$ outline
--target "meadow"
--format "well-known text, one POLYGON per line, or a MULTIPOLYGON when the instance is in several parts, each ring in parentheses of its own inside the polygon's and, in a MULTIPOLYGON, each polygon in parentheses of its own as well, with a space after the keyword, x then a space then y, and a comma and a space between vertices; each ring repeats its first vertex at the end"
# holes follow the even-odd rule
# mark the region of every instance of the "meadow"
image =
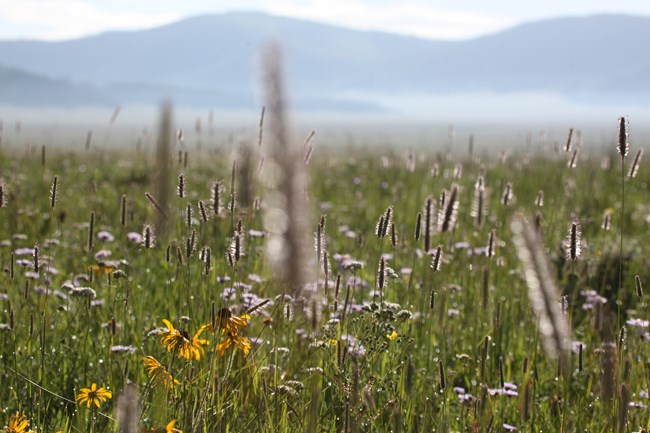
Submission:
POLYGON ((0 424, 6 432, 352 432, 648 431, 650 420, 647 410, 650 374, 649 309, 643 286, 648 280, 650 206, 647 201, 650 176, 634 143, 625 157, 627 138, 614 118, 605 151, 572 135, 564 143, 536 142, 526 148, 505 148, 500 152, 477 152, 465 144, 409 150, 378 146, 333 148, 311 136, 291 163, 269 144, 274 132, 237 147, 187 144, 165 115, 150 148, 112 149, 91 143, 86 147, 0 146, 0 384, 0 424), (308 186, 288 191, 287 172, 307 173, 308 186))

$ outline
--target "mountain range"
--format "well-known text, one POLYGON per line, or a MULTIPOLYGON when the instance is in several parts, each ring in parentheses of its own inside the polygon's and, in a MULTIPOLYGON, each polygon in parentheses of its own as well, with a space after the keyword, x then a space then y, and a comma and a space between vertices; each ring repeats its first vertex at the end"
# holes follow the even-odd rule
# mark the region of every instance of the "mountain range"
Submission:
POLYGON ((523 24, 494 34, 461 41, 435 41, 388 33, 361 31, 314 22, 257 13, 230 13, 193 17, 168 25, 146 30, 109 32, 73 40, 54 42, 22 40, 0 42, 0 103, 34 106, 60 106, 138 104, 156 103, 167 96, 180 104, 202 107, 245 108, 257 107, 261 79, 260 50, 272 40, 283 48, 288 86, 296 106, 306 108, 364 111, 384 109, 386 99, 397 95, 436 94, 544 92, 592 103, 626 102, 645 106, 650 105, 650 17, 611 15, 561 18, 523 24))

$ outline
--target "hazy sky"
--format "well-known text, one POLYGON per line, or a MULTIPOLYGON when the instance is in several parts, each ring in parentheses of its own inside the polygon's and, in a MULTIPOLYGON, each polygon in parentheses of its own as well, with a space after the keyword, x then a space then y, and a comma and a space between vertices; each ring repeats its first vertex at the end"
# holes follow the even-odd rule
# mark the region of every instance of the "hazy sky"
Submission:
POLYGON ((59 40, 99 33, 106 30, 137 29, 157 26, 195 15, 233 11, 256 11, 321 21, 354 28, 386 31, 437 39, 453 39, 466 38, 496 31, 526 21, 569 15, 585 15, 601 13, 618 13, 650 15, 650 0, 462 0, 447 1, 425 0, 0 0, 0 39, 38 39, 59 40))

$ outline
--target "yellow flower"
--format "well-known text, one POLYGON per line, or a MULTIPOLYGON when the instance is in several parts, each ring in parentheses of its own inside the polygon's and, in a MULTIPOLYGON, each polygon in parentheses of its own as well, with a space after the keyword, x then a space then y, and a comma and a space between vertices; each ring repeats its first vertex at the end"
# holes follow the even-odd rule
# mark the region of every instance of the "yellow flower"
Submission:
POLYGON ((386 335, 387 338, 392 341, 396 339, 398 337, 398 333, 397 335, 396 331, 394 331, 390 334, 386 335))
MULTIPOLYGON (((222 334, 228 333, 232 335, 239 335, 239 328, 247 327, 248 323, 247 320, 250 320, 250 316, 246 314, 239 316, 234 315, 229 309, 224 307, 225 308, 221 308, 217 314, 218 323, 222 330, 222 334)), ((213 329, 211 325, 209 325, 210 331, 215 333, 216 329, 213 329)))
POLYGON ((244 337, 237 335, 229 334, 225 340, 218 344, 217 349, 222 357, 226 350, 235 344, 243 353, 246 357, 252 347, 249 340, 244 337))
POLYGON ((35 433, 31 430, 27 430, 30 423, 29 422, 24 414, 17 411, 14 415, 10 416, 9 426, 5 426, 3 430, 7 433, 35 433))
POLYGON ((142 433, 183 433, 183 431, 179 429, 174 428, 174 425, 179 421, 175 419, 171 421, 163 428, 145 429, 141 429, 142 433))
POLYGON ((147 356, 143 358, 145 367, 148 375, 152 381, 159 382, 172 389, 174 385, 180 384, 180 382, 171 375, 156 359, 151 356, 147 356))
POLYGON ((93 383, 90 388, 81 388, 79 393, 77 394, 76 399, 79 404, 86 404, 89 408, 93 403, 99 408, 101 403, 105 402, 108 399, 112 399, 112 392, 102 387, 98 388, 97 387, 96 383, 93 383))
POLYGON ((334 339, 331 339, 327 342, 331 345, 334 346, 338 344, 338 340, 334 339))
POLYGON ((199 339, 200 335, 207 326, 208 325, 201 326, 197 331, 194 336, 190 338, 186 332, 175 329, 169 321, 164 319, 163 321, 168 329, 160 332, 162 335, 160 343, 167 346, 168 353, 173 350, 178 351, 179 355, 187 360, 194 359, 199 360, 204 353, 204 350, 202 346, 208 343, 206 339, 199 339))
POLYGON ((110 274, 114 272, 115 268, 101 264, 95 264, 97 265, 92 265, 88 266, 88 269, 93 272, 97 275, 103 274, 105 275, 110 274))

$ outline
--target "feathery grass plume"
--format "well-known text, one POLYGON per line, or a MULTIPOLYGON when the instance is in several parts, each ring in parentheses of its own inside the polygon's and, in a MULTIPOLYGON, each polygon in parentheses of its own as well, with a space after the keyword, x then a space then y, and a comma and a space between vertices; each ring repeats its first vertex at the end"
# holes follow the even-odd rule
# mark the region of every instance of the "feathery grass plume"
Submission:
POLYGON ((643 295, 643 289, 640 276, 638 274, 636 275, 635 276, 635 281, 636 293, 638 298, 641 299, 643 295))
POLYGON ((193 212, 192 208, 190 203, 188 202, 186 206, 185 219, 186 226, 189 228, 192 226, 193 212))
POLYGON ((643 149, 638 149, 637 153, 636 153, 631 166, 628 172, 628 178, 630 179, 636 177, 639 167, 640 163, 643 153, 643 149))
POLYGON ((568 260, 577 260, 581 255, 581 230, 580 223, 575 220, 571 222, 568 231, 568 235, 566 245, 566 256, 568 260))
POLYGON ((396 229, 395 224, 396 223, 392 222, 390 227, 391 243, 392 246, 395 247, 397 246, 397 233, 396 229))
POLYGON ((265 111, 265 106, 262 106, 261 112, 260 115, 259 127, 258 136, 258 147, 262 147, 263 134, 263 130, 265 111))
POLYGON ((34 273, 38 273, 40 269, 40 247, 37 245, 35 245, 33 251, 33 261, 34 273))
POLYGON ((192 230, 192 232, 190 236, 186 239, 186 256, 189 260, 191 257, 196 245, 196 230, 192 230))
POLYGON ((440 243, 436 248, 434 255, 433 255, 430 267, 435 272, 439 271, 441 267, 443 257, 442 256, 442 246, 440 243))
POLYGON ((90 217, 89 227, 88 232, 88 241, 87 245, 88 247, 88 251, 92 252, 94 248, 94 237, 95 217, 95 213, 96 212, 92 211, 90 217))
POLYGON ((379 264, 376 281, 376 289, 380 291, 381 291, 385 288, 386 278, 386 267, 385 258, 382 256, 379 264))
POLYGON ((406 168, 406 169, 408 173, 412 173, 415 171, 416 167, 416 154, 411 150, 410 149, 407 155, 406 168))
POLYGON ((306 281, 310 279, 308 273, 312 267, 305 266, 309 248, 308 214, 306 200, 307 175, 299 146, 291 139, 286 119, 286 104, 281 71, 281 52, 277 46, 270 46, 264 53, 265 88, 270 125, 269 159, 265 166, 266 178, 269 189, 265 202, 266 213, 264 218, 265 228, 268 234, 267 243, 267 253, 276 277, 284 279, 293 295, 298 295, 306 281))
POLYGON ((222 196, 224 188, 222 181, 217 181, 212 184, 211 189, 211 205, 214 216, 219 216, 221 213, 223 205, 223 198, 222 196))
POLYGON ((579 151, 579 150, 577 147, 575 150, 574 148, 572 155, 567 164, 568 168, 575 168, 577 164, 577 159, 579 151))
POLYGON ((117 399, 117 408, 118 430, 119 433, 139 433, 138 422, 140 415, 140 405, 137 393, 137 386, 133 383, 129 383, 117 399))
POLYGON ((177 194, 179 198, 185 198, 186 196, 186 186, 185 175, 181 172, 178 177, 177 194))
POLYGON ((424 227, 424 248, 425 252, 431 251, 431 238, 433 229, 434 209, 434 199, 430 196, 426 199, 425 203, 424 216, 425 214, 424 227))
POLYGON ((570 128, 569 130, 568 137, 566 143, 564 147, 564 152, 569 153, 572 149, 572 144, 573 128, 570 128))
POLYGON ((484 218, 485 196, 484 176, 480 175, 477 180, 475 187, 475 192, 474 201, 472 207, 471 216, 475 218, 475 224, 478 228, 482 227, 484 218))
POLYGON ((454 168, 453 173, 453 179, 459 180, 462 176, 462 168, 463 168, 462 164, 458 163, 454 168))
POLYGON ((611 219, 612 211, 611 209, 607 209, 603 214, 602 222, 601 224, 601 228, 607 231, 611 230, 611 219))
POLYGON ((42 146, 41 147, 41 165, 44 166, 45 166, 46 160, 46 146, 44 145, 42 146))
POLYGON ((6 207, 6 198, 7 192, 5 184, 1 181, 0 182, 0 208, 2 208, 6 207))
POLYGON ((142 244, 146 249, 153 248, 155 245, 155 237, 154 226, 149 224, 145 224, 143 228, 142 240, 142 244))
POLYGON ((54 209, 56 204, 57 199, 58 187, 58 176, 54 176, 52 184, 50 190, 50 199, 51 209, 54 209))
POLYGON ((145 192, 145 196, 153 206, 154 208, 158 213, 161 217, 166 218, 166 214, 162 206, 149 192, 145 192))
POLYGON ((171 170, 171 160, 170 156, 173 139, 172 112, 172 105, 169 101, 161 104, 159 126, 156 149, 156 172, 153 178, 157 200, 154 205, 158 211, 156 223, 156 230, 161 234, 166 232, 168 227, 167 212, 169 205, 172 187, 169 183, 172 177, 171 170))
POLYGON ((123 229, 126 225, 126 221, 127 207, 126 195, 122 195, 121 199, 120 216, 120 224, 123 229))
POLYGON ((630 146, 628 140, 628 122, 625 117, 620 117, 618 120, 618 139, 617 150, 619 154, 623 159, 629 154, 630 146))
POLYGON ((568 315, 569 307, 569 296, 567 295, 563 295, 561 298, 560 304, 562 313, 566 316, 568 315))
POLYGON ((444 205, 440 209, 438 220, 438 228, 440 232, 450 232, 454 230, 457 221, 458 205, 459 207, 458 196, 458 186, 454 184, 447 198, 445 196, 444 205))
POLYGON ((235 158, 232 163, 231 173, 230 186, 230 199, 229 210, 232 218, 234 218, 234 215, 236 208, 237 203, 236 198, 236 185, 237 165, 237 161, 235 158))
MULTIPOLYGON (((443 189, 438 200, 438 213, 442 212, 445 209, 448 197, 449 192, 445 189, 443 189)), ((437 220, 436 222, 437 224, 441 221, 437 220)))
POLYGON ((209 220, 209 216, 206 207, 205 203, 201 200, 199 200, 198 203, 199 212, 201 219, 202 222, 205 223, 209 220))
POLYGON ((308 165, 311 158, 312 152, 313 154, 314 147, 311 143, 312 140, 316 133, 316 131, 312 130, 309 134, 305 140, 303 144, 304 159, 303 160, 305 165, 308 165))
POLYGON ((516 247, 519 258, 522 263, 530 301, 536 317, 539 331, 542 336, 544 348, 548 356, 553 359, 559 359, 562 372, 566 373, 570 354, 571 332, 567 319, 562 313, 559 305, 560 293, 554 280, 549 262, 539 233, 532 229, 527 221, 522 216, 516 216, 511 223, 511 229, 513 233, 513 241, 516 247))
POLYGON ((585 344, 581 343, 579 345, 579 356, 578 371, 581 372, 583 371, 583 351, 584 345, 585 344))
POLYGON ((422 213, 420 212, 419 211, 416 217, 416 221, 414 233, 414 237, 416 242, 419 242, 421 235, 421 227, 422 213))
POLYGON ((240 261, 240 260, 245 254, 245 242, 243 230, 241 226, 241 218, 238 223, 238 228, 234 231, 229 247, 229 253, 232 258, 234 264, 240 261))
POLYGON ((489 259, 495 255, 496 235, 496 230, 493 228, 490 232, 486 249, 486 255, 489 259))
POLYGON ((325 287, 327 293, 328 285, 328 280, 331 269, 330 265, 329 256, 328 252, 325 250, 323 251, 322 264, 323 271, 325 278, 325 287))
POLYGON ((393 206, 389 205, 385 212, 381 215, 379 219, 375 228, 375 234, 379 239, 383 238, 387 235, 389 227, 392 222, 393 206))
POLYGON ((315 234, 315 247, 317 258, 318 263, 320 263, 323 255, 323 251, 326 249, 325 240, 325 215, 322 215, 317 226, 317 230, 315 234))
POLYGON ((440 385, 439 385, 441 390, 445 390, 446 386, 446 378, 444 368, 444 364, 442 360, 439 360, 439 375, 440 385))
POLYGON ((544 194, 543 190, 539 190, 535 201, 535 205, 539 207, 543 207, 544 205, 544 194))
POLYGON ((504 206, 508 206, 512 201, 513 195, 513 186, 511 182, 508 182, 505 187, 504 191, 502 195, 502 203, 504 206))

